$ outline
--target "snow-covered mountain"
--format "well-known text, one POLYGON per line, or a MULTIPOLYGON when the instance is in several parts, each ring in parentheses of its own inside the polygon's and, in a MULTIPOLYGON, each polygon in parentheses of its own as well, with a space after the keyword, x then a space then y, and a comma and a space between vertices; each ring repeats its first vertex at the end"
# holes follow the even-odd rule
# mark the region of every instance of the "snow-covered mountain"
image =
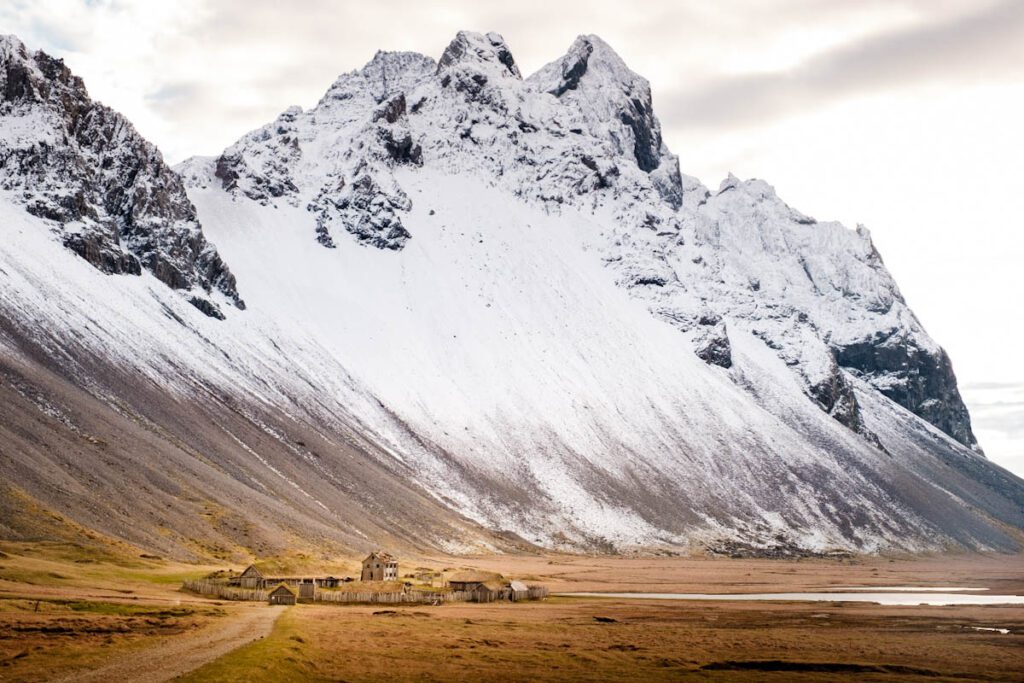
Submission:
MULTIPOLYGON (((193 158, 177 168, 187 189, 118 115, 92 103, 61 63, 5 39, 0 177, 4 179, 0 312, 5 408, 0 432, 11 444, 0 467, 19 497, 104 533, 180 555, 268 552, 299 542, 359 549, 388 542, 451 550, 541 547, 782 553, 1020 547, 1024 522, 1024 482, 986 460, 976 444, 948 357, 912 315, 865 229, 818 222, 785 205, 765 181, 727 178, 714 193, 680 171, 660 132, 649 85, 596 36, 579 37, 564 56, 524 80, 501 35, 461 32, 437 60, 413 53, 378 53, 363 69, 340 76, 312 110, 290 109, 213 158, 193 158), (58 85, 118 124, 98 135, 81 135, 58 85), (84 233, 102 249, 137 258, 144 269, 112 268, 68 236, 84 233), (68 215, 37 210, 71 187, 93 208, 68 215), (131 178, 132 198, 104 202, 131 178), (22 72, 31 73, 32 97, 18 96, 22 72), (166 278, 165 261, 189 278, 166 278), (138 248, 139 224, 151 237, 138 248)), ((23 534, 33 525, 5 506, 6 533, 23 534)))

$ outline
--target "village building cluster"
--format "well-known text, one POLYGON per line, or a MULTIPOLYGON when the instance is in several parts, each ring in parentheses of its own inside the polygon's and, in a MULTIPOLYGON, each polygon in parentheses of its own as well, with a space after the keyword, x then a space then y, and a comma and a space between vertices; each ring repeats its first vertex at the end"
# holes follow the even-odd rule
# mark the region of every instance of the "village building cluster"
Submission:
MULTIPOLYGON (((446 581, 440 572, 421 571, 412 576, 418 583, 433 587, 446 588, 464 595, 468 600, 482 602, 501 600, 517 601, 531 599, 548 594, 545 588, 528 586, 521 581, 509 580, 496 573, 479 571, 460 571, 448 576, 446 581)), ((331 576, 266 576, 254 565, 250 565, 239 575, 229 577, 226 582, 228 587, 269 592, 264 594, 271 605, 294 605, 300 600, 317 600, 318 589, 334 589, 354 579, 331 576)), ((363 558, 359 582, 399 582, 398 559, 387 552, 376 551, 363 558)), ((410 588, 413 584, 405 582, 404 589, 410 588)))

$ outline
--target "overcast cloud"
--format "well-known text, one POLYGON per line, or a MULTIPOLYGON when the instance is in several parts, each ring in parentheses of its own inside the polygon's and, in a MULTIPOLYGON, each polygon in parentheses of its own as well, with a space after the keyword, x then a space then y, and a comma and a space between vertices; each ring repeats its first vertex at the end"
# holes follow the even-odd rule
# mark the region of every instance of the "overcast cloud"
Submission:
POLYGON ((1024 329, 1020 267, 1024 260, 1024 227, 1019 216, 1020 184, 1024 171, 1024 0, 666 0, 654 2, 520 0, 516 2, 461 2, 281 0, 0 0, 0 29, 64 59, 84 79, 94 97, 125 113, 174 163, 194 154, 214 154, 291 105, 312 106, 339 74, 363 66, 377 49, 414 50, 437 57, 459 28, 503 33, 525 74, 560 56, 579 33, 598 33, 636 70, 650 80, 669 146, 680 155, 683 170, 714 186, 726 172, 769 179, 789 203, 820 218, 866 223, 906 296, 930 332, 950 351, 987 454, 1024 475, 1024 357, 1018 352, 1024 329))
POLYGON ((935 82, 947 85, 1004 80, 1019 80, 1024 74, 1024 1, 1005 0, 989 4, 968 2, 969 9, 926 17, 919 23, 862 37, 810 56, 790 69, 712 78, 703 86, 667 94, 667 120, 672 124, 730 127, 740 123, 758 123, 811 106, 822 106, 835 98, 909 85, 915 86, 935 82))

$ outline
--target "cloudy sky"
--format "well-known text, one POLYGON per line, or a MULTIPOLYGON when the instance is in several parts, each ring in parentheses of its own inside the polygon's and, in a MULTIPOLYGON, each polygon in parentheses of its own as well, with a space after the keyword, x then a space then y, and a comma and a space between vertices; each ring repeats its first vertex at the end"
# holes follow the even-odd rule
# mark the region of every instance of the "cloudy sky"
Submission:
POLYGON ((92 95, 124 113, 175 162, 194 154, 213 154, 292 104, 312 106, 339 73, 361 67, 377 49, 416 50, 436 57, 459 28, 503 33, 525 74, 560 56, 578 33, 598 33, 652 83, 656 110, 684 170, 714 187, 728 172, 767 179, 791 205, 818 218, 866 224, 909 302, 928 329, 950 352, 982 444, 991 458, 1024 476, 1024 283, 1024 227, 1020 207, 1024 171, 1024 0, 672 0, 624 3, 618 0, 482 2, 267 0, 0 0, 0 30, 63 58, 86 81, 92 95))

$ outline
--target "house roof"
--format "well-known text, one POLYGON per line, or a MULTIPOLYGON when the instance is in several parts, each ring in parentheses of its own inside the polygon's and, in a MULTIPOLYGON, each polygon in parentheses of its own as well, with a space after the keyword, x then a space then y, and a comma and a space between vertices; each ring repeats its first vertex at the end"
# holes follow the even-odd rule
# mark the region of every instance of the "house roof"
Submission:
POLYGON ((505 583, 500 580, 492 580, 490 581, 482 582, 481 585, 489 590, 494 591, 501 591, 505 587, 505 583))
POLYGON ((499 574, 494 572, 480 571, 461 571, 455 573, 448 577, 448 582, 471 583, 477 582, 480 583, 491 581, 500 581, 503 577, 499 574))
POLYGON ((371 561, 378 560, 385 562, 395 562, 397 561, 393 556, 388 553, 381 551, 376 551, 371 553, 363 560, 363 564, 371 561))
POLYGON ((283 583, 282 583, 272 590, 270 596, 287 594, 294 597, 295 593, 290 587, 283 583))
POLYGON ((511 581, 509 585, 510 589, 517 592, 521 591, 529 591, 528 586, 524 583, 520 581, 511 581))
POLYGON ((240 576, 245 577, 263 577, 262 573, 257 569, 255 565, 249 565, 242 573, 240 576))

